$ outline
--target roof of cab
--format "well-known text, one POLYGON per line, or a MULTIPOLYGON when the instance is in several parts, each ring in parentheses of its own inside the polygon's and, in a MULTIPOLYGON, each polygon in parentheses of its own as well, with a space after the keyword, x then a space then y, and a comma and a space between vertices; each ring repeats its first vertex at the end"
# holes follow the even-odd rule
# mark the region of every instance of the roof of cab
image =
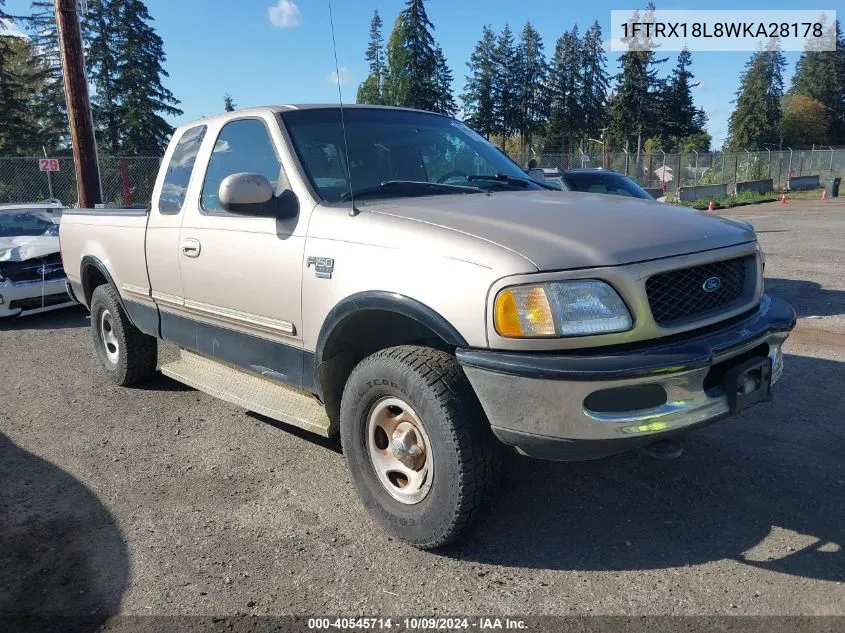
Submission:
MULTIPOLYGON (((247 108, 211 115, 190 121, 179 126, 178 130, 183 130, 201 123, 206 123, 217 120, 225 120, 252 115, 265 114, 269 111, 275 113, 297 110, 330 109, 341 109, 339 103, 308 103, 306 104, 281 104, 247 108)), ((445 115, 417 109, 389 106, 361 104, 344 104, 342 109, 371 109, 416 112, 441 116, 445 115)))

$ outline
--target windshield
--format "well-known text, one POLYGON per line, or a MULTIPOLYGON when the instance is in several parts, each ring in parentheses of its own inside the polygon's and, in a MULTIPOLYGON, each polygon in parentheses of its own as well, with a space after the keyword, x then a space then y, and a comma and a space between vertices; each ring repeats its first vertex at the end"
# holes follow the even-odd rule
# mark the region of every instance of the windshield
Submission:
POLYGON ((309 180, 320 197, 327 202, 348 201, 350 189, 355 196, 374 198, 476 193, 494 190, 537 190, 543 188, 531 181, 525 172, 494 145, 462 123, 441 115, 400 110, 357 108, 345 109, 343 113, 348 143, 351 186, 347 179, 347 168, 342 126, 339 107, 285 111, 281 116, 309 180), (451 187, 420 186, 420 183, 459 185, 451 187))
POLYGON ((33 236, 58 236, 59 225, 47 211, 41 210, 21 210, 9 209, 0 211, 0 237, 33 236))
POLYGON ((620 174, 614 172, 597 170, 595 171, 569 172, 562 176, 568 190, 573 191, 617 195, 653 200, 654 198, 630 179, 620 174))

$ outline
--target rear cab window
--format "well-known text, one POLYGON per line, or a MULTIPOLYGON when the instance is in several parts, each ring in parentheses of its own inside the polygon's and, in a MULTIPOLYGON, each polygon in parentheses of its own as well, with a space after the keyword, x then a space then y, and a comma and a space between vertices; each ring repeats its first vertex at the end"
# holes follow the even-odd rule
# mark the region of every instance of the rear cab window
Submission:
POLYGON ((180 138, 169 161, 158 203, 159 212, 163 214, 178 214, 182 209, 198 153, 206 132, 206 126, 202 125, 187 129, 180 138))

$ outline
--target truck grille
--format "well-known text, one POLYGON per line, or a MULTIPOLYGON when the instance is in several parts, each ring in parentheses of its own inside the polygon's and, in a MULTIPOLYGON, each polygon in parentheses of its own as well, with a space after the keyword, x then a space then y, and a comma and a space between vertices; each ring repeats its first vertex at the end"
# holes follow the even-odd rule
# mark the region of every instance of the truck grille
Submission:
POLYGON ((2 275, 13 283, 20 283, 35 282, 43 280, 48 281, 56 280, 65 278, 60 253, 54 253, 44 257, 31 259, 21 262, 0 262, 0 271, 2 275))
POLYGON ((756 278, 756 259, 753 255, 655 274, 646 281, 646 292, 654 319, 660 325, 672 324, 689 318, 711 316, 716 313, 730 311, 751 298, 756 278), (718 283, 711 280, 718 279, 718 283))

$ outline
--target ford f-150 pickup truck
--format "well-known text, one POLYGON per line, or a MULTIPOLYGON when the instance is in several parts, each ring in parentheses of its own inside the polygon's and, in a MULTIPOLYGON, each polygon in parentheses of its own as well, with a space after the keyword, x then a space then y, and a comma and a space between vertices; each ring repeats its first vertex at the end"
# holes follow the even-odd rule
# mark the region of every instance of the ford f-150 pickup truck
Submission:
POLYGON ((796 320, 791 306, 763 292, 763 255, 750 224, 644 200, 544 189, 488 141, 457 120, 433 113, 380 107, 304 105, 249 109, 204 119, 178 127, 164 157, 149 209, 66 210, 59 237, 71 295, 90 309, 94 348, 108 377, 122 386, 140 382, 156 372, 159 338, 181 348, 180 358, 159 367, 165 375, 257 413, 326 436, 339 435, 354 485, 368 510, 388 531, 423 549, 453 541, 492 502, 500 476, 503 443, 528 456, 557 460, 590 459, 655 444, 769 399, 783 367, 782 345, 796 320))

